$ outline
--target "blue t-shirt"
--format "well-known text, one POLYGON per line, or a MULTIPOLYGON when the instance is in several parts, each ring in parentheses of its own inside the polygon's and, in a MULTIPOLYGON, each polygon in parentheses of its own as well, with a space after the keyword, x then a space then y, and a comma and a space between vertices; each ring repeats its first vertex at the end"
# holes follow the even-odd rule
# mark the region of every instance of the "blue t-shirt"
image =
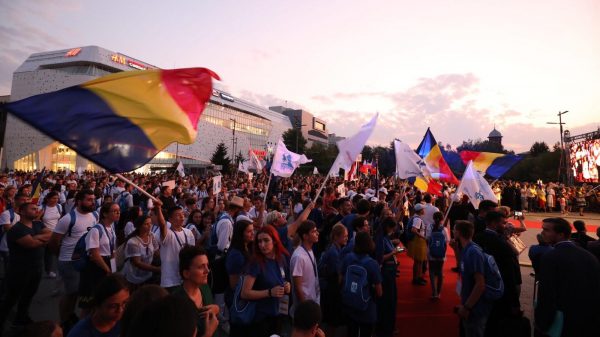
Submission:
MULTIPOLYGON (((368 257, 365 261, 361 262, 365 255, 358 255, 353 252, 344 257, 341 263, 342 276, 345 278, 345 272, 348 266, 352 264, 358 264, 365 268, 367 272, 367 277, 368 283, 371 287, 382 283, 382 278, 379 265, 373 258, 368 257)), ((371 297, 368 304, 368 307, 366 311, 359 311, 355 309, 344 306, 344 310, 350 318, 358 322, 368 324, 377 322, 377 312, 375 300, 375 292, 371 290, 371 297)))
POLYGON ((288 229, 287 225, 283 225, 285 226, 276 227, 277 232, 283 245, 290 254, 293 252, 293 249, 291 241, 289 240, 288 233, 288 229))
POLYGON ((346 246, 343 247, 340 253, 340 261, 344 260, 345 257, 349 254, 353 252, 355 244, 355 239, 353 236, 348 242, 346 246))
MULTIPOLYGON (((281 266, 276 260, 267 259, 264 266, 257 262, 253 262, 248 265, 248 272, 247 274, 256 278, 252 290, 265 290, 270 289, 277 285, 283 286, 285 282, 290 282, 289 263, 285 258, 281 266)), ((279 312, 279 298, 265 298, 257 301, 255 321, 259 321, 265 318, 278 316, 279 312)))
POLYGON ((103 333, 97 330, 93 325, 89 316, 79 321, 69 332, 68 337, 119 337, 121 331, 120 322, 117 323, 110 331, 103 333))
POLYGON ((323 277, 329 277, 333 274, 337 276, 339 272, 339 268, 341 260, 341 249, 336 246, 335 244, 331 244, 327 250, 323 254, 321 257, 321 262, 322 268, 319 272, 323 277), (326 274, 321 274, 323 272, 326 274))
MULTIPOLYGON (((460 264, 461 282, 462 282, 461 289, 461 304, 465 304, 475 285, 475 273, 480 273, 481 275, 485 275, 485 258, 482 249, 476 244, 470 241, 463 250, 460 264)), ((490 305, 490 302, 485 300, 482 295, 471 312, 474 313, 480 312, 490 305)))
MULTIPOLYGON (((387 235, 381 235, 376 238, 376 247, 375 254, 376 260, 380 262, 381 263, 383 263, 383 256, 390 253, 395 250, 395 247, 387 235)), ((393 260, 389 260, 385 262, 392 261, 393 263, 393 260)))
POLYGON ((237 249, 233 248, 228 251, 226 259, 226 264, 225 262, 226 270, 228 275, 240 275, 243 271, 246 263, 246 259, 242 252, 237 249))
POLYGON ((352 228, 352 223, 353 221, 357 216, 356 212, 351 214, 347 215, 340 221, 346 228, 348 232, 348 236, 351 237, 353 237, 354 232, 354 228, 352 228))

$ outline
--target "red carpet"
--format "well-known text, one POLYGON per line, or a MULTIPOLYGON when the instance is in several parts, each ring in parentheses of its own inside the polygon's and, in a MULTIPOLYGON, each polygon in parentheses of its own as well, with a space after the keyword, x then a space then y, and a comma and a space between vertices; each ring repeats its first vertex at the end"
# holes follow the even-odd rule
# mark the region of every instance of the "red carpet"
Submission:
POLYGON ((448 248, 447 259, 444 265, 444 283, 442 288, 440 300, 435 302, 431 300, 431 288, 427 273, 425 277, 427 281, 427 286, 418 286, 412 285, 412 269, 413 261, 405 254, 399 254, 400 274, 397 280, 398 288, 398 303, 396 327, 398 332, 395 336, 402 336, 437 337, 441 336, 450 337, 458 336, 459 319, 453 312, 453 308, 461 301, 455 291, 458 274, 449 270, 456 265, 453 249, 448 248))

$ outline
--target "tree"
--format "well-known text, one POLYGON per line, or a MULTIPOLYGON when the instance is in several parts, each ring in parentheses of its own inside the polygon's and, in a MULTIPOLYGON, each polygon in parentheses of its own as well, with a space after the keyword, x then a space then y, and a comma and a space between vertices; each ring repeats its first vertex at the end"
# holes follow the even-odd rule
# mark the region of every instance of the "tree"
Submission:
POLYGON ((215 165, 220 165, 222 166, 222 170, 223 172, 227 172, 231 163, 231 159, 229 158, 228 157, 228 152, 227 154, 228 149, 225 145, 225 144, 221 142, 221 143, 218 144, 216 149, 211 158, 211 163, 215 165))
POLYGON ((292 128, 285 131, 282 135, 283 141, 288 150, 292 151, 299 154, 304 154, 305 152, 307 140, 303 136, 301 130, 297 128, 292 128))
POLYGON ((312 146, 306 150, 306 155, 309 159, 313 159, 311 163, 304 165, 299 168, 302 173, 308 174, 312 173, 313 167, 317 167, 318 171, 322 174, 327 174, 336 158, 338 153, 338 149, 337 146, 327 146, 320 143, 314 142, 312 146))
POLYGON ((371 146, 365 145, 362 151, 361 152, 361 156, 363 161, 372 161, 374 156, 373 149, 371 146))
POLYGON ((484 141, 480 139, 474 140, 469 139, 456 148, 456 152, 459 153, 464 150, 471 151, 485 152, 502 153, 510 153, 513 151, 508 151, 504 149, 503 145, 495 142, 491 142, 488 140, 484 141))
POLYGON ((542 141, 543 142, 536 142, 531 146, 530 153, 531 156, 535 157, 541 154, 549 152, 549 148, 547 144, 546 143, 542 141))

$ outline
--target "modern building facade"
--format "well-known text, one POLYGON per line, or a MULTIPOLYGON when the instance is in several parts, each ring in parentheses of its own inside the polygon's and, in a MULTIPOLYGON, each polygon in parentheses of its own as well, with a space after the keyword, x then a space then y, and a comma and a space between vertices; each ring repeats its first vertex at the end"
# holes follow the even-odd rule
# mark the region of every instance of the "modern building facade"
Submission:
MULTIPOLYGON (((210 165, 210 159, 218 144, 222 142, 228 147, 228 152, 233 158, 234 153, 241 153, 245 158, 250 149, 262 157, 266 154, 271 144, 275 144, 283 132, 292 127, 288 117, 235 97, 216 88, 198 124, 198 137, 192 145, 171 144, 155 157, 147 166, 171 166, 177 158, 187 167, 192 166, 201 167, 210 165)), ((35 95, 54 91, 79 84, 112 73, 156 68, 155 66, 123 54, 95 46, 88 46, 79 48, 32 54, 14 73, 10 101, 15 101, 35 95)), ((9 114, 6 123, 6 130, 4 140, 4 156, 2 160, 2 167, 29 171, 45 167, 53 170, 66 169, 75 170, 80 167, 89 170, 102 170, 72 150, 37 131, 9 114)))
POLYGON ((327 124, 324 120, 316 117, 309 112, 301 109, 292 109, 281 106, 273 106, 268 108, 288 117, 293 127, 300 129, 303 136, 307 141, 306 147, 311 147, 314 143, 318 143, 328 147, 329 142, 327 124))

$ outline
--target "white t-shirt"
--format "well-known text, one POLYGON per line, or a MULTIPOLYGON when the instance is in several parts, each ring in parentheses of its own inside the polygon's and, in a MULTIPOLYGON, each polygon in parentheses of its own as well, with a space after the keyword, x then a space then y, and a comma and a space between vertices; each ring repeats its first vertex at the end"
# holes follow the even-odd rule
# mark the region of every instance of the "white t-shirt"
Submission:
POLYGON ((152 263, 154 252, 159 249, 158 243, 153 235, 150 235, 147 243, 144 243, 140 237, 136 236, 131 238, 127 243, 125 249, 125 254, 126 260, 123 271, 125 278, 130 282, 134 284, 139 284, 146 281, 152 277, 152 272, 140 269, 134 266, 131 262, 131 257, 140 257, 141 262, 148 264, 152 263))
MULTIPOLYGON (((14 213, 14 217, 12 223, 10 220, 10 212, 9 210, 5 210, 0 216, 0 225, 2 226, 6 224, 11 224, 9 225, 13 226, 20 220, 20 216, 15 211, 14 213)), ((2 227, 3 234, 4 233, 0 242, 0 251, 4 252, 8 252, 9 250, 7 244, 7 231, 6 233, 2 227)))
POLYGON ((161 287, 168 287, 179 286, 182 282, 179 272, 179 253, 184 245, 195 245, 195 239, 193 233, 189 230, 182 227, 182 231, 176 232, 172 229, 168 229, 164 240, 160 241, 160 230, 157 234, 157 239, 160 243, 161 271, 161 287))
MULTIPOLYGON (((312 250, 307 252, 303 246, 298 246, 294 251, 292 255, 290 265, 292 277, 301 275, 302 279, 301 292, 305 295, 305 300, 309 299, 315 301, 316 303, 320 303, 320 292, 318 279, 317 264, 312 250)), ((296 293, 294 290, 294 299, 293 303, 298 303, 299 301, 296 297, 296 293)), ((295 309, 295 305, 293 305, 290 312, 293 316, 295 309)))
POLYGON ((42 219, 43 222, 46 228, 47 228, 51 231, 53 231, 62 215, 61 213, 62 207, 58 204, 52 207, 48 206, 44 206, 43 208, 44 212, 42 219))
POLYGON ((217 249, 222 252, 229 248, 233 231, 233 223, 228 217, 224 217, 224 218, 217 222, 216 226, 218 242, 217 240, 217 249))
MULTIPOLYGON (((255 207, 252 207, 248 213, 248 215, 251 219, 255 220, 259 217, 260 213, 255 207)), ((266 218, 267 214, 267 210, 263 210, 263 223, 266 218)))
POLYGON ((91 229, 85 238, 86 247, 86 251, 96 248, 98 249, 101 256, 112 256, 115 248, 116 248, 116 235, 114 229, 112 225, 108 228, 101 224, 99 229, 97 225, 91 229), (100 235, 100 231, 102 231, 102 235, 100 235))
POLYGON ((135 229, 133 222, 129 221, 130 222, 127 222, 124 228, 124 233, 125 237, 128 237, 135 229))
POLYGON ((194 236, 196 241, 201 239, 202 237, 202 233, 200 233, 194 223, 189 223, 185 225, 185 228, 189 230, 193 233, 194 236))
POLYGON ((416 216, 413 221, 412 226, 413 228, 417 229, 418 233, 424 236, 426 235, 427 227, 427 226, 424 222, 420 217, 416 216))
POLYGON ((81 214, 76 208, 75 212, 76 216, 76 220, 72 230, 71 235, 67 234, 71 218, 70 212, 68 213, 59 220, 53 232, 55 233, 64 235, 61 243, 59 255, 58 257, 59 261, 71 261, 73 251, 78 240, 82 236, 87 233, 88 229, 94 226, 97 222, 96 218, 93 213, 81 214))
POLYGON ((425 223, 427 225, 433 224, 434 223, 433 216, 434 213, 439 212, 439 209, 435 206, 430 203, 426 203, 424 209, 424 213, 422 217, 422 219, 425 223))

